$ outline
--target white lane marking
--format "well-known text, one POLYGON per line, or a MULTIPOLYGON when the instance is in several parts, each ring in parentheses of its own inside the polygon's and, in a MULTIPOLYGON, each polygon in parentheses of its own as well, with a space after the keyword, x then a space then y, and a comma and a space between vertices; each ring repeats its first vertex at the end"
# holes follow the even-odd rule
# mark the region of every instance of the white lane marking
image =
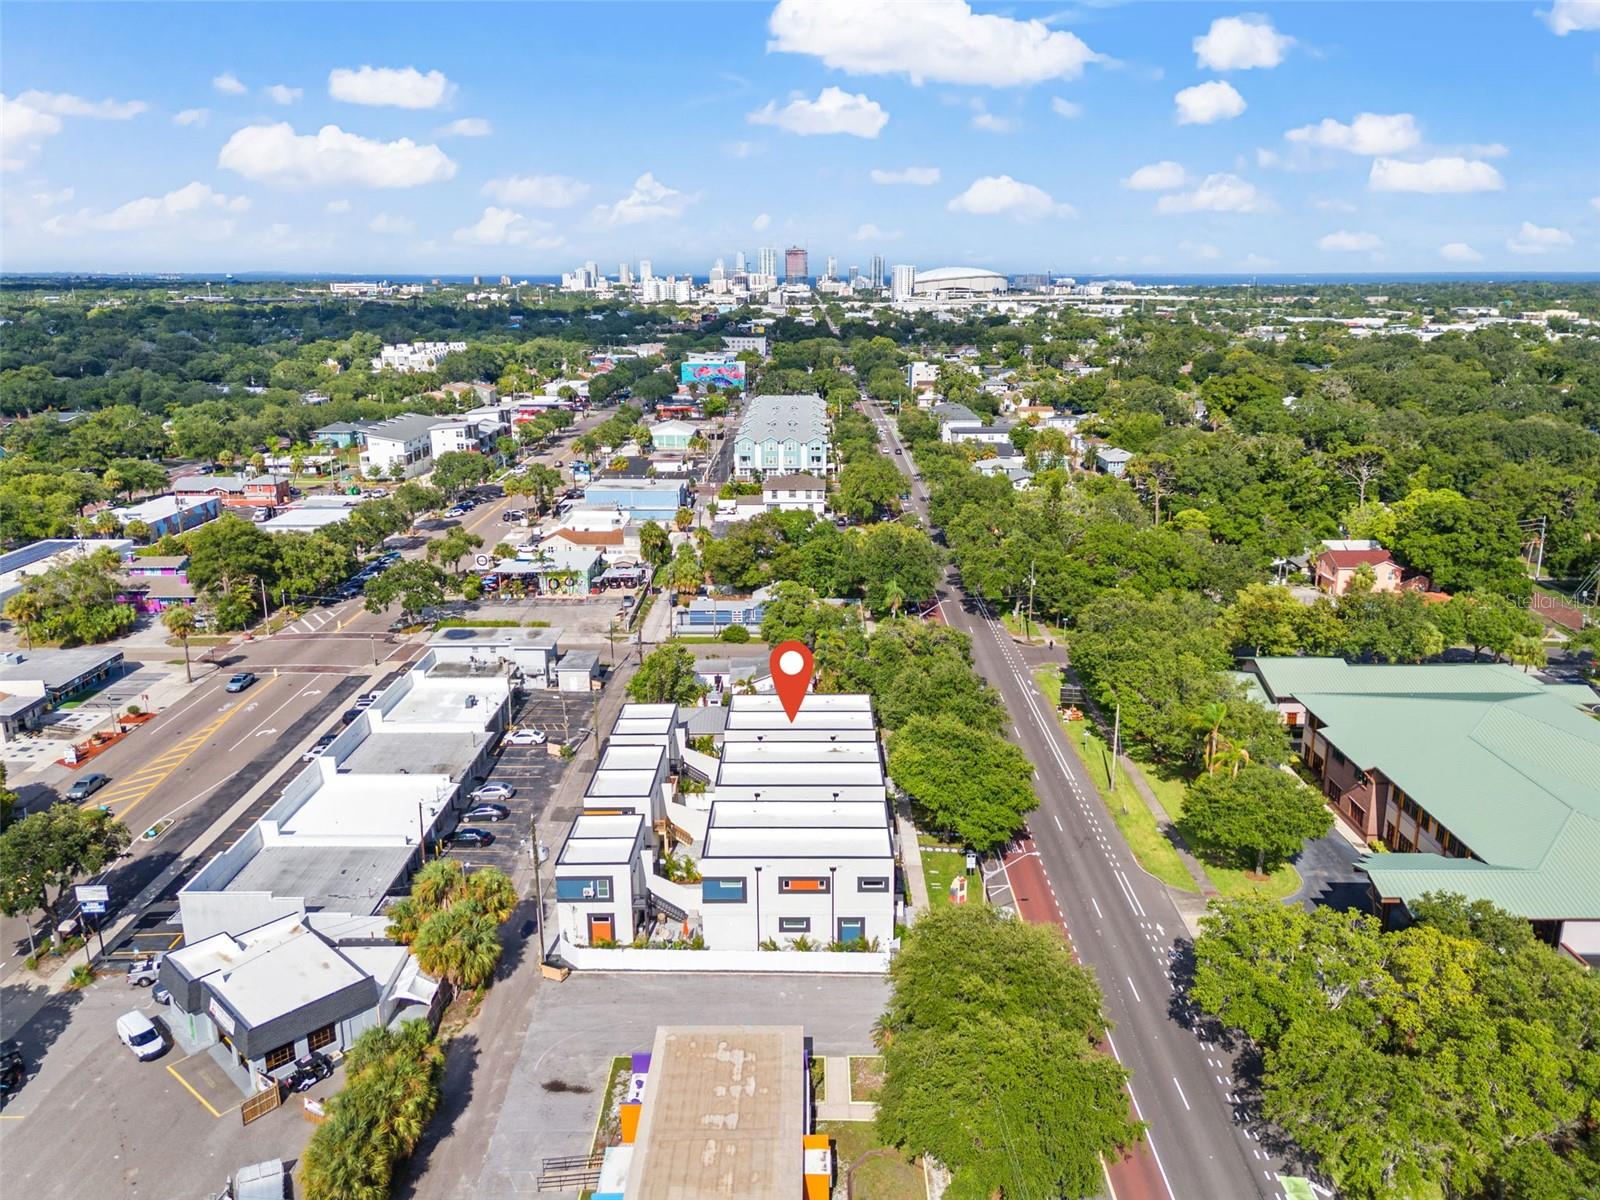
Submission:
POLYGON ((1186 1111, 1192 1111, 1191 1107, 1188 1102, 1179 1082, 1175 1076, 1172 1079, 1172 1080, 1179 1096, 1184 1105, 1186 1111))
POLYGON ((1131 911, 1137 912, 1134 898, 1120 872, 1113 871, 1113 875, 1119 886, 1122 889, 1125 899, 1128 903, 1131 911))
POLYGON ((1051 813, 1058 830, 1064 832, 1064 829, 1058 815, 1051 813))
POLYGON ((1129 881, 1120 869, 1113 871, 1126 890, 1132 904, 1138 916, 1143 918, 1147 915, 1138 900, 1129 881))
POLYGON ((1143 1002, 1129 974, 1124 976, 1127 981, 1137 1004, 1143 1002))
POLYGON ((1091 904, 1096 912, 1097 918, 1104 920, 1103 914, 1099 908, 1096 899, 1092 896, 1090 896, 1091 904))

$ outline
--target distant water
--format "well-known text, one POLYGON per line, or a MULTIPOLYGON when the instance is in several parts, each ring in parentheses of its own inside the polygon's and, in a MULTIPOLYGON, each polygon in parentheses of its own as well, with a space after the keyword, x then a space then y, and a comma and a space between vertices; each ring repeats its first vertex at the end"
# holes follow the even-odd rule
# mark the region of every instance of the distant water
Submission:
MULTIPOLYGON (((1126 280, 1142 286, 1199 287, 1251 286, 1270 287, 1327 285, 1340 286, 1366 286, 1411 283, 1600 283, 1600 272, 1536 272, 1505 270, 1454 273, 1436 272, 1344 273, 1276 273, 1240 274, 1219 273, 1165 274, 1051 272, 1052 277, 1073 279, 1080 283, 1126 280)), ((199 284, 230 281, 325 283, 335 281, 384 281, 394 284, 441 282, 456 285, 470 285, 475 277, 469 274, 301 273, 264 271, 229 273, 90 273, 84 272, 34 273, 0 272, 0 279, 13 285, 32 280, 48 285, 75 281, 113 286, 122 281, 199 284)), ((514 283, 559 285, 560 275, 510 274, 514 283)), ((482 275, 482 287, 499 287, 499 275, 482 275)), ((707 283, 707 277, 690 276, 697 283, 707 283)))

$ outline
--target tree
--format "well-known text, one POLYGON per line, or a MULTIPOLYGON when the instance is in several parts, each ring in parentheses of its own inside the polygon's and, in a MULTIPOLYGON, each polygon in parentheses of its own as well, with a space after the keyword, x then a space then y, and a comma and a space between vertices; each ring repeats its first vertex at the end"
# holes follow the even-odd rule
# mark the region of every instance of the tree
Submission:
POLYGON ((188 533, 189 557, 188 578, 198 592, 206 593, 216 600, 222 628, 237 628, 247 623, 255 613, 259 592, 270 589, 276 581, 278 570, 278 552, 273 537, 248 520, 229 513, 188 533))
POLYGON ((193 680, 190 656, 190 637, 198 630, 198 621, 190 605, 171 605, 162 611, 161 620, 168 632, 181 640, 183 646, 187 681, 192 684, 193 680))
POLYGON ((19 798, 16 792, 10 789, 7 784, 6 769, 4 763, 0 761, 0 832, 10 824, 15 812, 15 808, 19 798))
POLYGON ((117 636, 132 626, 137 616, 132 607, 119 598, 125 586, 119 575, 120 561, 113 551, 101 549, 58 564, 42 574, 24 578, 19 589, 8 598, 4 610, 6 616, 21 625, 29 646, 39 637, 66 645, 101 642, 117 636))
POLYGON ((986 905, 936 907, 918 917, 890 968, 892 994, 880 1025, 887 1075, 876 1118, 880 1136, 913 1154, 933 1157, 951 1171, 950 1200, 989 1200, 994 1196, 1096 1196, 1102 1189, 1101 1155, 1115 1156, 1139 1139, 1142 1127, 1128 1119, 1124 1069, 1095 1047, 1107 1030, 1093 973, 1075 964, 1059 930, 1008 919, 986 905))
POLYGON ((699 588, 703 579, 703 570, 699 556, 691 542, 685 541, 679 545, 668 565, 666 581, 668 586, 680 596, 693 593, 699 588))
POLYGON ((922 604, 934 599, 943 563, 940 550, 923 530, 896 523, 883 523, 856 533, 856 551, 853 562, 860 579, 860 588, 868 608, 878 615, 890 611, 888 600, 890 584, 894 585, 903 603, 922 604))
POLYGON ((865 521, 898 506, 899 497, 906 489, 905 478, 890 460, 877 453, 872 453, 846 463, 840 472, 838 490, 833 502, 835 509, 854 520, 865 521))
POLYGON ((1520 557, 1521 537, 1514 518, 1483 501, 1466 497, 1448 488, 1434 489, 1418 488, 1392 506, 1396 524, 1392 548, 1403 562, 1427 575, 1437 589, 1449 592, 1476 590, 1526 598, 1532 586, 1520 557))
POLYGON ((460 559, 484 546, 484 540, 481 536, 471 533, 459 526, 453 526, 441 538, 431 541, 427 547, 426 554, 430 561, 449 564, 456 573, 460 574, 460 559))
MULTIPOLYGON (((56 889, 57 900, 81 875, 98 873, 118 857, 132 841, 128 829, 103 808, 58 804, 20 819, 0 834, 0 911, 9 916, 24 916, 49 907, 49 889, 56 889)), ((28 935, 32 946, 31 922, 28 935)))
POLYGON ((499 961, 501 948, 496 921, 475 902, 462 899, 423 922, 411 945, 419 967, 427 974, 459 988, 479 989, 489 981, 499 961))
POLYGON ((142 491, 155 491, 166 487, 169 482, 167 472, 159 463, 136 459, 116 459, 107 466, 102 476, 102 482, 109 491, 130 500, 134 493, 142 491))
POLYGON ((440 455, 435 460, 430 479, 431 484, 443 492, 447 498, 453 498, 461 492, 486 481, 491 471, 489 460, 484 455, 471 451, 451 451, 440 455))
POLYGON ((673 519, 674 524, 680 532, 689 530, 694 525, 694 512, 692 508, 686 507, 680 507, 676 512, 673 519))
POLYGON ((424 609, 443 603, 450 584, 449 577, 437 567, 429 563, 406 559, 397 563, 367 582, 364 589, 366 611, 379 615, 393 604, 400 603, 402 623, 414 624, 417 617, 424 609))
POLYGON ((1325 836, 1333 822, 1319 795, 1291 774, 1273 767, 1249 764, 1230 774, 1207 773, 1190 784, 1184 803, 1182 823, 1186 836, 1219 858, 1253 864, 1255 874, 1264 875, 1298 853, 1305 839, 1325 836))
POLYGON ((695 705, 708 689, 696 675, 696 661, 692 651, 681 645, 668 643, 648 654, 626 686, 629 698, 640 703, 672 703, 682 705, 695 705))
POLYGON ((1367 502, 1367 492, 1369 485, 1381 475, 1388 465, 1388 454, 1380 447, 1369 445, 1345 448, 1334 456, 1333 464, 1336 471, 1345 478, 1356 484, 1358 491, 1357 507, 1364 507, 1367 502))
POLYGON ((397 487, 391 499, 414 523, 416 518, 422 514, 442 508, 445 502, 445 496, 439 488, 429 486, 411 479, 397 487))
POLYGON ((648 520, 641 526, 639 539, 641 556, 658 572, 662 565, 668 561, 671 555, 670 535, 656 521, 648 520))
POLYGON ((1032 787, 1033 767, 1021 750, 998 735, 972 727, 949 716, 914 716, 889 739, 889 772, 896 785, 909 795, 924 827, 956 835, 964 845, 986 852, 1008 845, 1024 827, 1026 815, 1038 802, 1032 787))
POLYGON ((23 587, 7 598, 3 610, 4 617, 21 627, 26 648, 32 649, 35 628, 47 612, 47 603, 43 589, 23 587))

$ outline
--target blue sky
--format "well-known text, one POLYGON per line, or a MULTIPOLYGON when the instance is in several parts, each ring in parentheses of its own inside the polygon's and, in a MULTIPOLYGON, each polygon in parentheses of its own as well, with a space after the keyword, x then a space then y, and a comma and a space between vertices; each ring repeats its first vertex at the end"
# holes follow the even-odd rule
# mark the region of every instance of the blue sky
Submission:
POLYGON ((1100 1, 974 7, 963 1, 779 0, 712 4, 9 4, 0 9, 0 76, 4 77, 3 269, 551 273, 592 258, 612 273, 622 258, 704 274, 714 257, 793 243, 808 246, 814 273, 828 255, 864 267, 874 252, 893 262, 1075 272, 1595 270, 1600 267, 1600 0, 1488 3, 1123 4, 1100 1))

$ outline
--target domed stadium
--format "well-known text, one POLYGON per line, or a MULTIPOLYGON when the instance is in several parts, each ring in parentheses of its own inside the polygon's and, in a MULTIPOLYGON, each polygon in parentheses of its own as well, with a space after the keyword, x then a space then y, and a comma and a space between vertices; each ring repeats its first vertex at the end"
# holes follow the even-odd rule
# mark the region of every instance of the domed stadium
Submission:
POLYGON ((914 279, 913 294, 921 296, 934 296, 948 294, 1000 292, 1008 289, 1007 277, 995 271, 972 267, 941 267, 924 272, 918 271, 914 279))

